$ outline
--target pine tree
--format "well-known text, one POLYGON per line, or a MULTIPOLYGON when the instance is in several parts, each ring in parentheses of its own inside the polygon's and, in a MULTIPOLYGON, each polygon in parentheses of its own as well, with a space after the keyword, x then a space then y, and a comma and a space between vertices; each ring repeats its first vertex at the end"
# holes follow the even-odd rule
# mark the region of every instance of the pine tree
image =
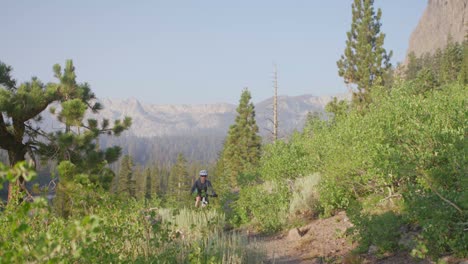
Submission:
MULTIPOLYGON (((44 84, 36 78, 17 86, 15 81, 11 76, 12 68, 0 61, 0 148, 8 152, 10 166, 25 160, 27 152, 35 162, 37 153, 45 160, 52 159, 58 161, 68 160, 77 166, 77 173, 85 173, 90 175, 90 179, 108 189, 114 175, 107 165, 117 160, 120 154, 120 147, 114 147, 102 151, 95 145, 100 134, 111 134, 118 135, 131 126, 131 118, 126 118, 122 121, 116 120, 113 127, 109 127, 109 120, 105 120, 99 125, 97 120, 91 119, 84 122, 84 115, 87 110, 97 113, 102 109, 87 83, 77 83, 75 71, 72 60, 67 60, 64 70, 57 64, 53 66, 54 76, 58 79, 57 83, 44 84), (57 117, 65 126, 65 130, 52 133, 47 133, 40 127, 41 113, 54 102, 61 104, 61 111, 57 113, 57 117)), ((24 186, 24 181, 21 177, 15 184, 9 184, 9 201, 14 195, 13 186, 24 186)), ((51 112, 55 113, 55 109, 51 107, 51 112)))
POLYGON ((168 186, 169 192, 167 195, 169 202, 176 206, 181 206, 187 203, 189 196, 191 180, 188 174, 187 169, 187 162, 183 154, 179 153, 177 157, 177 161, 172 168, 170 173, 168 186))
POLYGON ((60 176, 60 180, 57 185, 55 191, 55 197, 53 205, 53 211, 58 215, 62 217, 67 218, 72 214, 72 205, 73 203, 71 198, 73 190, 72 176, 76 174, 76 166, 70 162, 66 161, 60 163, 57 167, 60 176))
POLYGON ((415 53, 414 52, 410 52, 408 56, 408 63, 405 68, 405 79, 407 80, 411 80, 416 79, 418 73, 422 68, 423 67, 422 63, 422 59, 416 57, 415 53))
POLYGON ((453 39, 449 36, 448 40, 447 45, 444 50, 442 55, 440 69, 441 67, 440 76, 441 74, 440 81, 442 83, 449 83, 457 80, 459 74, 463 71, 464 53, 463 49, 465 44, 457 43, 453 42, 453 39))
POLYGON ((151 170, 153 174, 154 178, 153 185, 154 185, 154 189, 153 194, 154 192, 156 196, 160 198, 163 198, 164 194, 164 184, 166 181, 166 175, 165 170, 161 167, 157 166, 153 166, 151 170))
POLYGON ((150 168, 147 168, 145 171, 146 178, 145 195, 145 199, 147 200, 151 200, 153 191, 152 185, 153 187, 152 178, 152 174, 150 168))
POLYGON ((346 84, 353 85, 357 88, 357 92, 353 92, 353 102, 365 105, 370 102, 369 93, 373 86, 378 85, 384 85, 385 80, 384 76, 386 71, 391 68, 390 59, 392 52, 388 54, 383 46, 385 35, 380 30, 381 25, 380 21, 382 13, 379 8, 375 14, 373 0, 354 0, 352 7, 352 20, 351 29, 347 34, 346 48, 341 58, 337 63, 339 76, 343 77, 346 84))
POLYGON ((135 168, 133 175, 133 177, 135 181, 135 188, 136 192, 135 197, 138 199, 142 199, 145 197, 146 185, 146 175, 145 170, 139 163, 135 168))
POLYGON ((252 171, 258 163, 260 157, 261 145, 261 139, 258 133, 258 127, 255 118, 255 111, 253 103, 251 101, 251 95, 247 88, 242 91, 239 105, 237 108, 237 116, 234 124, 230 127, 224 146, 219 163, 223 167, 217 169, 222 171, 224 179, 229 182, 231 188, 234 188, 238 186, 238 178, 240 174, 252 172, 252 171))
POLYGON ((133 167, 134 165, 131 156, 127 155, 124 155, 121 161, 120 170, 118 176, 119 179, 118 184, 118 190, 119 194, 124 194, 134 198, 136 197, 136 186, 134 177, 133 172, 133 167))
POLYGON ((459 83, 463 85, 467 85, 468 83, 468 32, 465 36, 465 40, 463 43, 463 60, 462 67, 460 73, 458 77, 459 83))
POLYGON ((444 49, 437 49, 433 54, 427 53, 420 57, 417 57, 413 54, 409 54, 409 62, 406 68, 405 77, 406 80, 415 80, 415 87, 417 92, 422 93, 438 88, 442 85, 457 81, 463 85, 467 83, 466 79, 467 59, 467 48, 468 41, 461 43, 453 43, 449 37, 447 45, 444 49))

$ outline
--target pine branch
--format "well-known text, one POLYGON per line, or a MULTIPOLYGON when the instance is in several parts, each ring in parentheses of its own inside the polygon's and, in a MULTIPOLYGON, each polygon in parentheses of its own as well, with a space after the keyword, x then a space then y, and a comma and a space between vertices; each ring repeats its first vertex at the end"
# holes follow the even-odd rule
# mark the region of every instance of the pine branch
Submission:
POLYGON ((90 131, 97 131, 98 134, 104 134, 109 133, 114 131, 114 128, 110 128, 102 129, 92 128, 82 123, 81 126, 81 127, 89 130, 90 131))
POLYGON ((27 127, 26 133, 28 133, 28 136, 33 137, 35 138, 35 134, 48 138, 49 138, 47 134, 45 132, 38 128, 33 128, 30 124, 26 123, 25 126, 26 129, 27 127))
POLYGON ((61 98, 55 97, 51 97, 53 98, 49 98, 46 100, 41 104, 37 106, 28 112, 26 113, 22 113, 25 115, 13 117, 14 120, 16 120, 16 122, 21 122, 23 123, 35 117, 41 113, 51 104, 55 101, 59 100, 61 98))

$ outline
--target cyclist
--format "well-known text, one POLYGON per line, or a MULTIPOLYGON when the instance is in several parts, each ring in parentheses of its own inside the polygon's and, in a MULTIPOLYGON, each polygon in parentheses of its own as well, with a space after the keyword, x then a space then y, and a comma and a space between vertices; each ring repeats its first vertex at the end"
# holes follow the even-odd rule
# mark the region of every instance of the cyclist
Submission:
POLYGON ((208 203, 208 196, 217 197, 217 195, 213 189, 212 185, 210 181, 206 179, 209 173, 205 170, 201 170, 199 173, 200 178, 196 180, 191 189, 191 194, 196 194, 195 207, 199 207, 200 206, 200 202, 202 203, 202 207, 206 206, 208 203))

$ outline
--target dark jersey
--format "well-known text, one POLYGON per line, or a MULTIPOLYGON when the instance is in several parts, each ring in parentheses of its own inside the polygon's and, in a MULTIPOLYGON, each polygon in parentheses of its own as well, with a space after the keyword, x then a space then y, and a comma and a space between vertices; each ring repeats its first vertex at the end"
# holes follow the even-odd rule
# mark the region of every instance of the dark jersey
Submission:
POLYGON ((202 195, 205 196, 209 194, 211 195, 215 195, 215 193, 209 180, 205 180, 205 183, 201 183, 200 179, 197 179, 193 185, 191 189, 191 193, 197 192, 196 193, 197 195, 202 196, 202 195))

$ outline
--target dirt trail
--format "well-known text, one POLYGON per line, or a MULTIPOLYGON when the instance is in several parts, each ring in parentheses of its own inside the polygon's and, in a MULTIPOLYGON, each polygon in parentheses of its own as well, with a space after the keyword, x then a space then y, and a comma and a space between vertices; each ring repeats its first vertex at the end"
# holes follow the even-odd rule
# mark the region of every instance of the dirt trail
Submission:
POLYGON ((271 236, 256 236, 256 243, 266 250, 268 258, 264 263, 273 264, 287 263, 298 264, 347 263, 351 264, 358 263, 368 263, 391 264, 432 263, 426 260, 416 260, 412 258, 406 253, 400 253, 379 259, 372 255, 365 255, 359 256, 350 253, 358 244, 349 242, 344 233, 352 224, 344 212, 342 212, 330 218, 314 220, 307 225, 300 228, 292 229, 288 232, 271 236))
POLYGON ((266 249, 268 256, 268 261, 265 263, 332 263, 341 260, 343 256, 347 254, 353 249, 355 245, 351 245, 346 239, 344 235, 345 230, 352 226, 348 219, 344 213, 340 213, 333 217, 325 219, 318 219, 303 227, 293 229, 283 234, 267 237, 258 237, 257 241, 266 249))

